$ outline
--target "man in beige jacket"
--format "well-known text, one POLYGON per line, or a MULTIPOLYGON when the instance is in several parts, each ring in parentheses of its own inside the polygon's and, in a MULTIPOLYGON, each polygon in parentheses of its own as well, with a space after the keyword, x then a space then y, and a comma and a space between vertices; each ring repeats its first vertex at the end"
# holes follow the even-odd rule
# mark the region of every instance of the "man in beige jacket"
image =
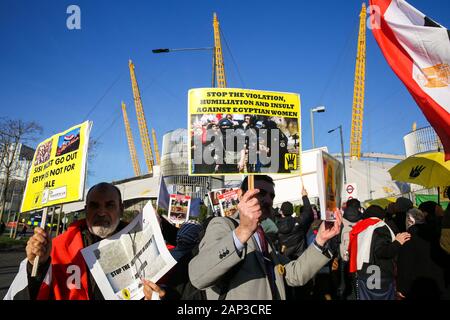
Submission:
POLYGON ((245 299, 268 300, 286 299, 285 281, 288 286, 300 286, 306 284, 331 258, 331 253, 326 248, 326 242, 340 232, 341 218, 340 213, 333 225, 326 228, 325 222, 321 225, 315 241, 299 258, 293 261, 286 261, 284 257, 278 255, 267 241, 259 223, 269 216, 275 194, 273 180, 268 176, 259 175, 254 177, 255 181, 255 189, 248 191, 248 178, 244 179, 241 187, 240 202, 238 206, 239 212, 235 218, 238 223, 237 228, 230 219, 221 217, 212 219, 199 246, 199 254, 190 261, 189 268, 189 276, 192 284, 199 289, 205 289, 208 300, 226 299, 230 300, 245 299))

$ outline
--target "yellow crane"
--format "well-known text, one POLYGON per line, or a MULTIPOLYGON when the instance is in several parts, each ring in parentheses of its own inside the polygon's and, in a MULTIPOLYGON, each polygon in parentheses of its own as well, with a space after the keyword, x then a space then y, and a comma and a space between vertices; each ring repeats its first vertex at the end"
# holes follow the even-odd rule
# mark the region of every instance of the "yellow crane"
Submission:
POLYGON ((224 62, 221 43, 219 24, 216 12, 213 15, 214 43, 215 42, 214 50, 215 72, 217 87, 222 88, 227 87, 226 83, 226 79, 224 66, 224 62))
POLYGON ((138 123, 141 140, 144 153, 145 160, 149 174, 153 174, 153 167, 154 163, 147 124, 143 108, 139 89, 136 78, 135 71, 135 67, 132 61, 129 59, 129 67, 131 80, 134 99, 136 112, 138 123))
POLYGON ((361 155, 362 134, 364 105, 365 87, 365 73, 366 51, 366 6, 363 2, 360 16, 359 31, 357 53, 354 82, 354 88, 352 112, 352 121, 350 141, 350 155, 351 159, 360 159, 361 155))
MULTIPOLYGON (((144 112, 139 89, 135 73, 135 67, 132 61, 129 59, 129 67, 133 93, 141 140, 144 152, 145 160, 149 173, 153 173, 153 168, 154 162, 147 124, 144 112)), ((224 66, 224 62, 220 34, 219 22, 216 13, 213 13, 214 44, 214 63, 213 67, 214 77, 213 77, 216 81, 217 87, 224 88, 226 87, 226 80, 224 66)), ((122 103, 122 107, 127 136, 128 143, 133 164, 134 171, 136 176, 140 175, 140 170, 136 154, 136 150, 134 144, 128 119, 126 112, 126 108, 124 103, 122 103)), ((160 157, 158 144, 155 130, 152 128, 152 135, 156 160, 156 164, 160 166, 160 157)))
POLYGON ((132 133, 130 126, 126 109, 126 106, 124 102, 122 102, 122 110, 124 121, 129 149, 132 162, 135 175, 135 176, 139 176, 141 175, 140 170, 140 168, 137 156, 136 150, 132 133))
POLYGON ((160 157, 158 144, 156 136, 156 133, 153 127, 152 130, 152 134, 154 146, 155 151, 156 163, 158 165, 160 165, 160 157))

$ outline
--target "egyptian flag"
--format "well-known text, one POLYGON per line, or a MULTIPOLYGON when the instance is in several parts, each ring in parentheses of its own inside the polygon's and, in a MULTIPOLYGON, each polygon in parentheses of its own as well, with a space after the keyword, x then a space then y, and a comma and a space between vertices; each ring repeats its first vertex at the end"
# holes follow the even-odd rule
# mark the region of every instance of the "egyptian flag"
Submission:
MULTIPOLYGON (((349 272, 352 273, 356 272, 362 269, 363 265, 366 263, 370 263, 370 253, 372 240, 375 229, 386 226, 386 223, 382 220, 376 217, 372 217, 360 221, 354 225, 349 235, 349 245, 348 249, 349 255, 349 272)), ((395 238, 394 234, 390 230, 392 242, 395 238)))
POLYGON ((387 61, 393 70, 406 86, 423 113, 442 141, 444 148, 446 161, 450 159, 450 31, 431 19, 403 0, 370 0, 370 22, 373 33, 387 61))

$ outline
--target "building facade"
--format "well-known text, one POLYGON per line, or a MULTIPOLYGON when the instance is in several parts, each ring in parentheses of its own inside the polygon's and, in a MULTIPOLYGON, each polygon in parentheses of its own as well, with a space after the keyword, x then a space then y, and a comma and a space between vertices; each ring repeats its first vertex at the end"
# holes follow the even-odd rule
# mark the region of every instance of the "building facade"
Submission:
POLYGON ((19 212, 25 188, 29 170, 31 166, 35 150, 32 148, 19 143, 17 146, 11 144, 7 152, 0 150, 0 175, 0 211, 1 209, 1 205, 5 198, 4 214, 11 215, 9 214, 19 212), (5 163, 9 163, 12 157, 12 164, 9 171, 9 177, 7 177, 8 171, 5 166, 5 163), (4 195, 5 187, 6 189, 6 194, 4 195))
POLYGON ((405 153, 407 157, 420 153, 426 152, 439 151, 443 151, 443 146, 439 138, 434 130, 431 126, 421 128, 413 131, 404 136, 405 153))
POLYGON ((165 182, 171 193, 170 186, 173 186, 172 192, 188 195, 194 198, 204 199, 205 194, 209 191, 215 189, 219 189, 224 187, 224 180, 223 176, 212 177, 204 176, 189 176, 188 139, 188 131, 185 129, 177 129, 167 132, 163 137, 163 143, 161 159, 161 172, 165 179, 165 182))

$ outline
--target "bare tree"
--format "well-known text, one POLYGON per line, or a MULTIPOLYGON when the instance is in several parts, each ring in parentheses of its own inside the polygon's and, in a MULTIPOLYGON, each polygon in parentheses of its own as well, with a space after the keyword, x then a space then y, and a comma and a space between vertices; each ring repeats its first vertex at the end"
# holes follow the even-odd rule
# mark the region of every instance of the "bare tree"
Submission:
POLYGON ((30 122, 26 122, 21 120, 1 119, 0 122, 0 175, 3 181, 3 186, 0 195, 0 221, 2 221, 4 211, 6 203, 6 199, 11 178, 15 175, 18 168, 19 163, 18 159, 20 151, 20 144, 28 144, 31 142, 36 141, 37 137, 42 133, 42 127, 34 121, 30 122))
POLYGON ((94 171, 92 169, 92 164, 95 159, 96 158, 98 149, 102 144, 99 139, 93 138, 91 135, 89 138, 88 146, 87 173, 88 177, 91 177, 95 175, 94 171))

